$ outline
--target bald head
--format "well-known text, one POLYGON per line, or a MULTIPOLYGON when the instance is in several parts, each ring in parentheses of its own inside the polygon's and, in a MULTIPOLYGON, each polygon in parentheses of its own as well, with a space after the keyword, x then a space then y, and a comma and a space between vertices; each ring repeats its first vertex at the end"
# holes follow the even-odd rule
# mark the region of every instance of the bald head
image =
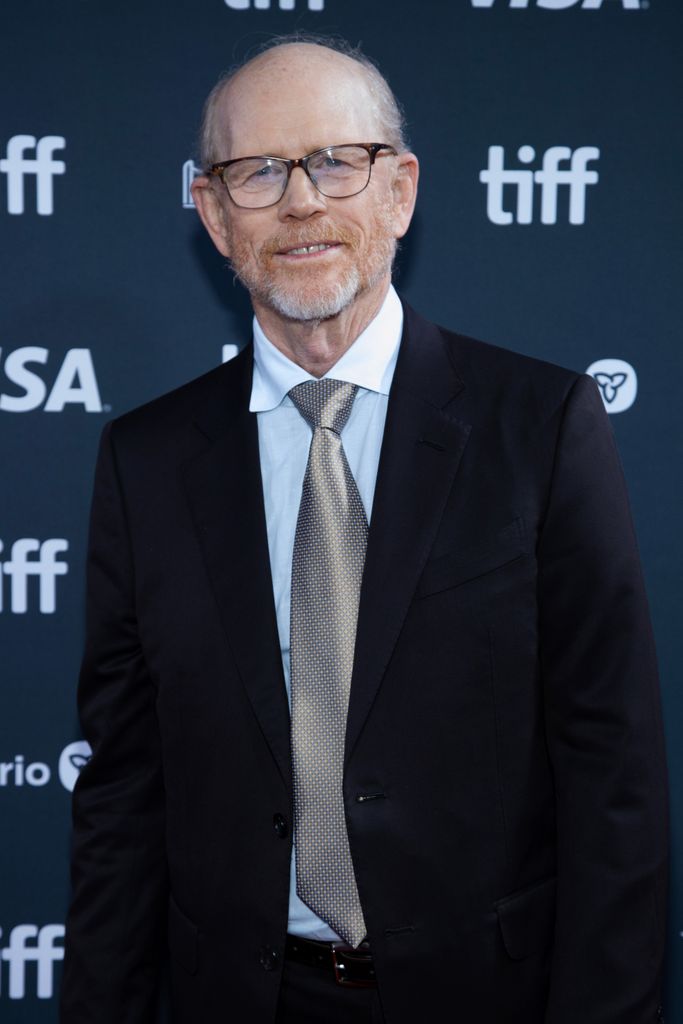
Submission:
MULTIPOLYGON (((339 114, 357 109, 361 120, 373 128, 373 138, 333 139, 337 143, 344 141, 384 141, 400 152, 407 150, 402 111, 387 82, 373 64, 360 52, 344 46, 295 39, 277 42, 222 78, 213 89, 205 105, 201 134, 201 157, 204 168, 217 161, 248 154, 237 151, 243 134, 241 122, 248 119, 251 128, 261 113, 272 126, 281 114, 287 122, 297 112, 293 94, 304 91, 313 101, 318 93, 334 93, 338 100, 339 114)), ((334 114, 328 102, 325 111, 316 111, 313 102, 307 105, 309 118, 319 117, 318 124, 310 126, 311 133, 329 130, 330 138, 334 135, 334 114)), ((260 151, 274 153, 272 147, 260 151)))

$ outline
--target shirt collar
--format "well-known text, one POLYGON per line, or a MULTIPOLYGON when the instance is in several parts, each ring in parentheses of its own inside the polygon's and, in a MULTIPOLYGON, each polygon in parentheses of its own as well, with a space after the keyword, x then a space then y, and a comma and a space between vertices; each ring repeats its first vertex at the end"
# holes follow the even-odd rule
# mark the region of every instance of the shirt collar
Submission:
MULTIPOLYGON (((388 395, 396 363, 403 325, 403 308, 395 290, 391 284, 384 301, 377 315, 338 361, 324 376, 348 382, 381 394, 388 395)), ((291 389, 306 380, 315 379, 306 371, 288 358, 268 340, 255 316, 253 322, 254 352, 254 364, 252 386, 249 408, 253 413, 275 409, 291 389)))

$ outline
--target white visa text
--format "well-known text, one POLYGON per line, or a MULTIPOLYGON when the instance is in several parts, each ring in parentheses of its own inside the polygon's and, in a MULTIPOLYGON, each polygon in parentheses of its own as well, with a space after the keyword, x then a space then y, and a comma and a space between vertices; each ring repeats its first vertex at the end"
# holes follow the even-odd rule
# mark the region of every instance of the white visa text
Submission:
MULTIPOLYGON (((50 356, 49 349, 38 346, 26 346, 9 352, 4 361, 4 378, 18 390, 20 394, 4 393, 0 377, 0 411, 19 413, 33 411, 42 407, 44 412, 62 412, 67 405, 81 405, 86 412, 101 413, 103 409, 91 353, 88 348, 74 348, 67 351, 52 384, 49 388, 40 372, 32 367, 46 366, 50 356)), ((0 364, 3 351, 0 346, 0 364)))
POLYGON ((533 7, 550 10, 563 10, 575 7, 585 10, 599 10, 604 6, 611 7, 619 5, 624 10, 641 10, 641 0, 471 0, 471 7, 482 9, 490 9, 495 6, 500 7, 506 6, 510 9, 526 9, 533 7))

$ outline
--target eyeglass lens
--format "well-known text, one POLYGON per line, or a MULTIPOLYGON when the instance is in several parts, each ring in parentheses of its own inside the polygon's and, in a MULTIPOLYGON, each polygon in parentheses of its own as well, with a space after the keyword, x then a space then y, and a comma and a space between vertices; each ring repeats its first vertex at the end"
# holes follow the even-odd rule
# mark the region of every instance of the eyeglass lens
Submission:
MULTIPOLYGON (((317 189, 326 196, 339 198, 351 196, 363 190, 369 182, 371 165, 370 155, 365 148, 349 145, 329 148, 310 156, 307 162, 308 173, 317 189)), ((234 201, 239 205, 255 208, 269 205, 278 201, 285 190, 288 176, 286 163, 272 157, 240 159, 223 170, 223 179, 234 201)))

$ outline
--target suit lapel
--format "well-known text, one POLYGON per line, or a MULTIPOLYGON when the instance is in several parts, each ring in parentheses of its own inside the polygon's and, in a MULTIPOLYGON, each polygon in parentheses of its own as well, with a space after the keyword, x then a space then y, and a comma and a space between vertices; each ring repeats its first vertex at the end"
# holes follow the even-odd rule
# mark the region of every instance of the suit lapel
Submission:
POLYGON ((207 446, 184 467, 186 491, 208 574, 233 656, 258 722, 288 788, 291 784, 288 710, 274 604, 259 459, 257 417, 248 411, 252 366, 251 346, 223 368, 225 387, 217 389, 213 400, 197 413, 194 427, 206 437, 207 446))
POLYGON ((390 657, 396 643, 418 579, 430 551, 471 428, 453 417, 446 408, 464 387, 453 367, 439 330, 405 307, 404 331, 390 396, 372 513, 358 620, 355 658, 346 735, 346 756, 351 754, 370 709, 390 657))

